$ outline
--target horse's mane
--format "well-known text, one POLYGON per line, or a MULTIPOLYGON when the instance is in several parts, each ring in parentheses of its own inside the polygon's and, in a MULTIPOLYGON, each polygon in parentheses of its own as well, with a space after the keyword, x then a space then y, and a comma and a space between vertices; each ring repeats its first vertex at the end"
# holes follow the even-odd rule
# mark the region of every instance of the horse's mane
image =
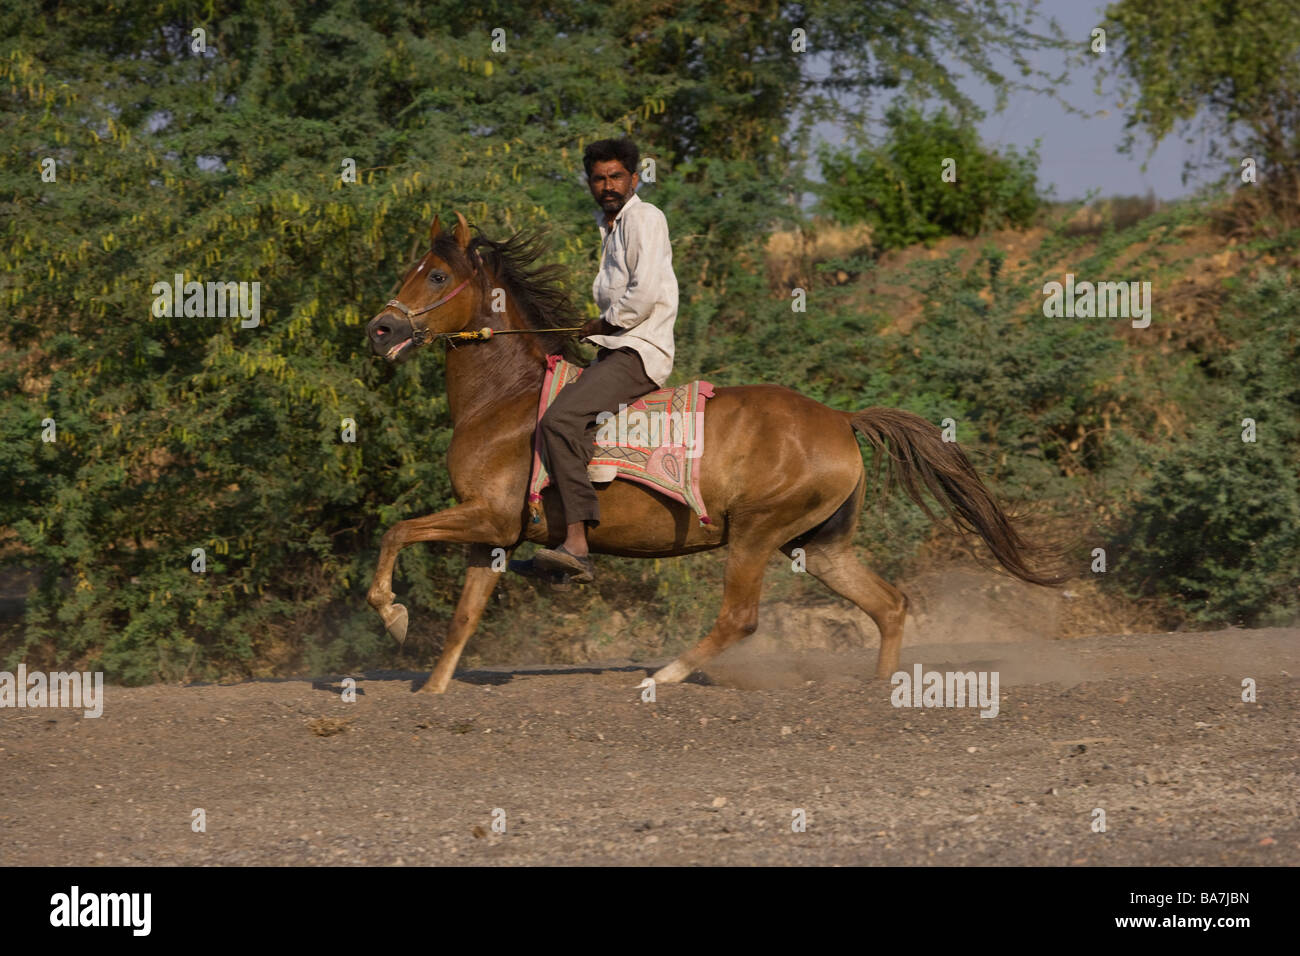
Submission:
MULTIPOLYGON (((485 265, 483 280, 485 288, 494 283, 504 287, 515 303, 528 327, 540 329, 564 328, 582 325, 584 320, 574 305, 567 284, 567 271, 560 265, 533 265, 548 251, 545 237, 541 232, 520 230, 505 240, 489 240, 477 228, 467 250, 461 250, 450 230, 443 232, 434 243, 433 250, 439 257, 465 268, 477 253, 485 265)), ((566 360, 582 365, 586 364, 572 333, 552 333, 535 336, 545 354, 562 354, 566 360)))

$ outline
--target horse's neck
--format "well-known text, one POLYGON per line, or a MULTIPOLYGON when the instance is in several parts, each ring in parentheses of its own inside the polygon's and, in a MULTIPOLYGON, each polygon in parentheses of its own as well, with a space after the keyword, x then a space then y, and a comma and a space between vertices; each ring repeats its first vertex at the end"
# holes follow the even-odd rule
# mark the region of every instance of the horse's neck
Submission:
MULTIPOLYGON (((538 401, 546 370, 546 357, 534 334, 526 333, 499 335, 485 342, 474 342, 447 349, 446 364, 446 385, 453 426, 492 413, 519 406, 521 395, 528 394, 538 401)), ((525 328, 511 302, 502 322, 492 322, 493 327, 525 328)), ((494 415, 500 425, 499 414, 494 415)))

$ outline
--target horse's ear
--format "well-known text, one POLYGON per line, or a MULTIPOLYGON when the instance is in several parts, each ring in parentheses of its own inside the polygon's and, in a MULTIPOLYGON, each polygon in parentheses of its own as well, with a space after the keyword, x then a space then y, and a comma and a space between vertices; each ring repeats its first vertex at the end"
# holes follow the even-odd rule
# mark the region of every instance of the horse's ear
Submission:
POLYGON ((436 215, 432 223, 430 236, 431 240, 431 245, 436 242, 441 231, 439 215, 436 215))
POLYGON ((471 234, 469 226, 463 215, 458 210, 456 213, 457 220, 457 224, 454 229, 454 236, 461 249, 467 249, 471 240, 471 234))

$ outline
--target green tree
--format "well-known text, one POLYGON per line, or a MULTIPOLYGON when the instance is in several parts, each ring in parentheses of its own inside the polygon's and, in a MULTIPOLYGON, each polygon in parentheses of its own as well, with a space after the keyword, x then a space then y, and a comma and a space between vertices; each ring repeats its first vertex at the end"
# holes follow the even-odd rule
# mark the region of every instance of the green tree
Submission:
MULTIPOLYGON (((509 37, 518 55, 494 57, 486 29, 453 36, 427 27, 422 12, 407 4, 373 5, 366 19, 339 3, 319 8, 219 6, 191 19, 186 5, 140 6, 128 17, 108 5, 42 14, 37 3, 5 8, 0 102, 6 131, 0 181, 7 203, 0 288, 7 318, 0 362, 4 438, 1 522, 16 538, 19 558, 44 574, 11 656, 56 661, 94 659, 124 681, 269 671, 303 650, 300 630, 312 621, 364 619, 363 593, 379 532, 399 518, 440 509, 451 501, 444 461, 448 432, 441 364, 436 357, 393 373, 368 358, 362 328, 426 240, 432 215, 460 208, 494 235, 520 226, 553 224, 558 258, 586 273, 591 222, 575 177, 581 144, 624 122, 663 91, 643 82, 634 96, 620 57, 599 34, 558 38, 541 22, 509 37), (153 315, 153 284, 179 274, 188 279, 259 282, 261 326, 244 329, 238 319, 153 315), (206 549, 207 573, 191 572, 191 552, 206 549), (358 442, 340 441, 344 418, 357 422, 358 442), (40 441, 45 418, 57 422, 57 443, 40 441), (342 181, 345 158, 358 167, 356 183, 342 181), (58 175, 48 183, 39 175, 48 156, 58 175), (193 49, 195 28, 205 30, 206 50, 193 49), (325 614, 339 600, 357 614, 325 614)), ((445 610, 454 593, 456 554, 421 548, 402 555, 402 573, 421 605, 445 610)))
POLYGON ((1139 129, 1157 144, 1176 130, 1188 140, 1206 145, 1207 163, 1237 178, 1243 158, 1252 157, 1259 165, 1259 184, 1285 222, 1300 223, 1300 2, 1296 0, 1122 0, 1109 6, 1102 24, 1114 49, 1107 53, 1098 81, 1116 75, 1120 82, 1119 97, 1130 133, 1123 148, 1131 152, 1139 129))

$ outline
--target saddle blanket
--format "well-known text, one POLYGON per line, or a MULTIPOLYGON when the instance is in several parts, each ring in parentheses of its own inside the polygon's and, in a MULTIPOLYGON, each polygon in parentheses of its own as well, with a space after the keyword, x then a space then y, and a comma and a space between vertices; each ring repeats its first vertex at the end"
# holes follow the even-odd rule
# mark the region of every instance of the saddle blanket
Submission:
MULTIPOLYGON (((700 524, 711 524, 698 487, 704 444, 704 410, 707 399, 713 396, 713 385, 700 379, 690 383, 651 392, 617 412, 603 412, 598 416, 594 455, 588 466, 588 477, 597 482, 623 478, 641 483, 692 508, 699 516, 700 524)), ((559 355, 550 355, 538 410, 538 423, 561 389, 581 376, 583 368, 567 362, 559 355)), ((533 522, 540 521, 541 491, 552 482, 541 457, 541 434, 537 428, 534 438, 534 461, 528 493, 533 522)))

